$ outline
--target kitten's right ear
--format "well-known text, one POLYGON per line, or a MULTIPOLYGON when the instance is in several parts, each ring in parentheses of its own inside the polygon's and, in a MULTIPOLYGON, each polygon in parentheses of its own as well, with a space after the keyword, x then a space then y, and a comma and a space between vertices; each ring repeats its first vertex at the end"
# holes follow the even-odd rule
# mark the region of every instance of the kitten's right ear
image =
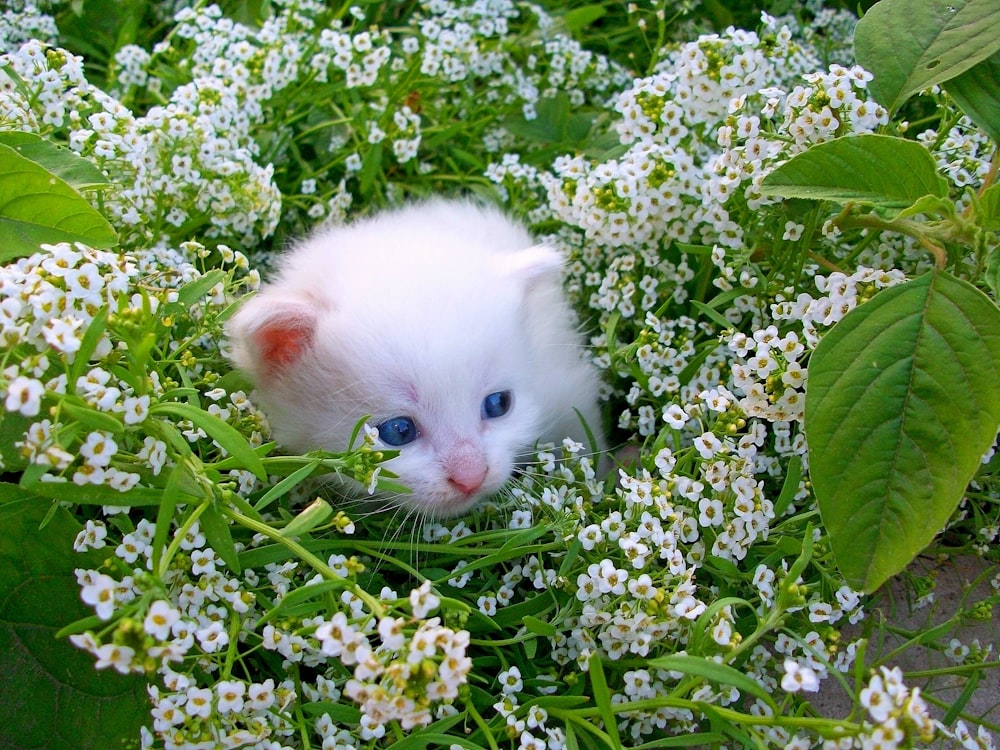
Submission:
POLYGON ((518 279, 530 286, 540 279, 558 272, 564 265, 564 257, 553 247, 546 244, 540 244, 517 251, 494 256, 494 262, 502 273, 518 279))
POLYGON ((317 326, 316 310, 308 305, 283 299, 275 299, 267 295, 260 295, 246 302, 231 320, 228 327, 233 349, 232 357, 239 367, 258 377, 279 374, 287 367, 296 363, 311 345, 317 326))

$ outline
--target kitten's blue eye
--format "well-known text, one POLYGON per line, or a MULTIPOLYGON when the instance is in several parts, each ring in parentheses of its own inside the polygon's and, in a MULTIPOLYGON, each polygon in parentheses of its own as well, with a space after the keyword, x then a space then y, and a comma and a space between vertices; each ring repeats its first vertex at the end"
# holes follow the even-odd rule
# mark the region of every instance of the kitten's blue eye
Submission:
POLYGON ((409 417, 402 416, 389 419, 379 424, 377 428, 380 439, 388 445, 396 447, 404 445, 414 441, 418 437, 419 433, 414 421, 409 417))
POLYGON ((512 405, 512 395, 509 390, 495 392, 490 394, 483 400, 481 410, 482 418, 487 419, 496 418, 502 416, 508 412, 512 405))

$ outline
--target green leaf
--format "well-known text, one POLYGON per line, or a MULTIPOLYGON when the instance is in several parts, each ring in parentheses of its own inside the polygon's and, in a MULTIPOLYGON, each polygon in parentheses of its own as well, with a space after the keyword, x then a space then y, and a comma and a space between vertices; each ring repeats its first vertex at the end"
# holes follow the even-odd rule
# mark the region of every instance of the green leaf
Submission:
POLYGON ((505 125, 511 132, 520 137, 536 143, 548 144, 561 142, 565 138, 567 128, 571 114, 571 104, 568 95, 563 92, 559 92, 554 96, 541 99, 536 104, 536 117, 527 120, 522 114, 509 118, 505 125))
POLYGON ((994 0, 880 0, 860 19, 855 30, 855 53, 858 63, 873 74, 874 78, 867 86, 875 98, 892 112, 914 94, 960 75, 1000 49, 1000 34, 995 33, 1000 23, 1000 5, 994 0))
POLYGON ((162 497, 163 490, 156 488, 137 486, 124 492, 119 491, 107 485, 87 485, 81 486, 68 482, 26 481, 29 476, 26 472, 22 477, 21 486, 36 496, 78 504, 129 507, 154 506, 158 505, 162 497))
POLYGON ((208 543, 216 553, 234 574, 239 574, 242 569, 232 536, 229 522, 219 509, 209 500, 209 505, 199 518, 200 527, 205 536, 208 543))
POLYGON ((100 430, 117 434, 123 433, 125 429, 122 419, 111 413, 103 412, 88 405, 75 404, 68 398, 63 400, 60 407, 65 414, 91 430, 100 430))
POLYGON ((312 610, 319 610, 324 604, 312 602, 319 597, 326 597, 329 593, 343 590, 351 585, 349 581, 345 579, 339 580, 324 580, 294 589, 281 598, 277 604, 265 613, 257 623, 258 627, 275 619, 279 614, 283 616, 294 611, 301 611, 304 604, 311 603, 312 610))
POLYGON ((606 16, 607 10, 602 4, 589 4, 572 9, 567 11, 563 17, 563 20, 567 28, 571 33, 575 34, 586 29, 597 21, 606 16))
POLYGON ((79 241, 95 248, 107 248, 117 244, 117 235, 103 216, 69 184, 32 160, 20 155, 11 147, 0 144, 0 263, 36 252, 42 243, 70 242, 79 241))
POLYGON ((76 353, 70 367, 69 382, 75 386, 77 380, 88 366, 91 358, 106 329, 109 316, 109 308, 105 304, 94 315, 82 337, 80 347, 76 353))
POLYGON ((556 627, 549 623, 536 617, 529 615, 525 615, 523 619, 523 624, 528 631, 534 634, 549 637, 555 636, 558 632, 556 627))
POLYGON ((29 504, 36 504, 40 501, 37 496, 19 485, 6 482, 0 482, 0 527, 5 527, 9 519, 19 516, 29 504))
POLYGON ((778 709, 772 697, 765 688, 738 670, 731 666, 698 656, 685 654, 675 654, 649 660, 649 667, 673 671, 702 678, 721 685, 729 685, 735 687, 745 695, 751 695, 758 698, 769 706, 777 713, 778 709))
POLYGON ((802 475, 802 457, 794 453, 789 459, 785 474, 785 478, 778 499, 774 502, 773 511, 776 519, 781 519, 791 504, 798 490, 802 475))
POLYGON ((811 479, 837 564, 851 587, 870 592, 903 568, 930 543, 957 506, 1000 426, 1000 310, 976 288, 943 272, 931 272, 908 283, 888 289, 846 315, 821 341, 810 359, 805 408, 805 422, 811 479))
POLYGON ((928 217, 940 217, 954 220, 957 212, 955 204, 951 200, 931 195, 925 195, 910 206, 895 214, 890 220, 894 221, 920 215, 924 215, 928 217))
POLYGON ((22 456, 18 443, 22 441, 27 430, 36 421, 37 417, 27 417, 19 413, 3 410, 0 414, 0 460, 3 464, 5 471, 12 472, 21 470, 28 465, 28 460, 22 456))
POLYGON ((761 188, 763 193, 782 197, 832 201, 839 203, 858 203, 893 209, 906 209, 926 196, 946 197, 948 184, 938 173, 934 159, 925 147, 916 142, 888 136, 865 134, 845 137, 818 144, 788 160, 765 177, 761 188))
POLYGON ((383 143, 377 143, 370 148, 365 154, 363 158, 359 179, 360 183, 360 189, 363 195, 368 196, 373 188, 376 178, 379 174, 382 166, 383 150, 383 143))
POLYGON ((617 726, 610 692, 599 653, 595 651, 588 660, 588 670, 594 701, 604 723, 613 750, 622 750, 622 744, 617 732, 617 726))
POLYGON ((254 510, 259 512, 267 508, 273 501, 286 494, 293 488, 312 475, 321 463, 319 459, 313 459, 294 471, 273 486, 260 498, 253 505, 254 510))
POLYGON ((176 302, 185 308, 203 299, 213 287, 225 280, 226 275, 221 269, 213 269, 183 286, 178 290, 176 302))
POLYGON ((157 511, 155 531, 152 542, 152 553, 151 557, 152 569, 155 575, 161 575, 161 562, 162 556, 168 545, 168 537, 175 511, 180 500, 182 483, 183 485, 188 464, 181 461, 168 470, 167 480, 161 496, 161 501, 157 511))
POLYGON ((997 143, 1000 143, 1000 51, 974 66, 960 75, 946 82, 944 87, 948 93, 974 122, 997 143))
POLYGON ((1000 184, 994 184, 984 191, 979 198, 979 202, 977 210, 977 221, 983 228, 992 231, 1000 230, 1000 184))
POLYGON ((361 717, 361 711, 354 705, 330 701, 316 701, 302 704, 302 711, 307 716, 317 717, 328 714, 333 721, 345 725, 357 725, 361 717))
POLYGON ((317 497, 291 520, 280 532, 281 536, 288 538, 294 538, 310 532, 328 520, 334 513, 332 506, 323 498, 317 497))
POLYGON ((733 324, 720 313, 715 310, 712 305, 693 299, 689 301, 693 308, 718 326, 722 331, 731 328, 733 324))
POLYGON ((581 151, 596 145, 587 141, 594 126, 596 115, 589 111, 581 111, 573 105, 568 95, 564 92, 559 92, 554 95, 540 99, 536 104, 535 117, 528 119, 522 114, 508 116, 503 123, 505 128, 517 137, 535 144, 529 157, 533 163, 545 158, 569 151, 581 151))
POLYGON ((984 279, 995 297, 1000 296, 1000 246, 996 246, 988 255, 986 267, 984 275, 984 279))
POLYGON ((262 481, 267 481, 267 473, 260 459, 244 436, 232 426, 215 416, 191 404, 175 402, 153 404, 150 409, 150 414, 168 414, 191 422, 201 429, 234 457, 248 470, 252 472, 262 481))
POLYGON ((81 603, 73 568, 99 568, 107 552, 74 553, 72 543, 81 526, 61 507, 41 532, 38 528, 51 503, 37 501, 20 504, 18 514, 5 517, 0 542, 0 653, 4 654, 0 675, 0 748, 72 748, 76 750, 103 750, 110 747, 121 747, 121 741, 138 737, 139 728, 149 720, 144 677, 125 677, 111 670, 94 670, 94 657, 54 635, 64 626, 94 613, 81 603))
POLYGON ((456 713, 450 716, 446 716, 425 727, 417 729, 406 734, 386 748, 386 750, 416 750, 423 748, 461 747, 470 750, 487 750, 482 746, 460 735, 460 731, 453 733, 448 733, 455 725, 467 719, 460 713, 456 713))
POLYGON ((33 133, 17 131, 0 131, 0 144, 10 147, 20 155, 40 165, 77 190, 107 185, 109 180, 96 165, 67 148, 48 141, 33 133))

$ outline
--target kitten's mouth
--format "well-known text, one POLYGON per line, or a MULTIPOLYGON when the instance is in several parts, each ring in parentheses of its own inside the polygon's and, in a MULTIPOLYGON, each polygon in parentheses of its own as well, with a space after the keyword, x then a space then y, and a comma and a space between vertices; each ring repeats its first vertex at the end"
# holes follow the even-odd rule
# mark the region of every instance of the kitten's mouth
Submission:
POLYGON ((438 518, 447 518, 462 515, 472 510, 480 501, 484 496, 478 492, 471 494, 458 494, 434 504, 430 509, 432 515, 438 518))

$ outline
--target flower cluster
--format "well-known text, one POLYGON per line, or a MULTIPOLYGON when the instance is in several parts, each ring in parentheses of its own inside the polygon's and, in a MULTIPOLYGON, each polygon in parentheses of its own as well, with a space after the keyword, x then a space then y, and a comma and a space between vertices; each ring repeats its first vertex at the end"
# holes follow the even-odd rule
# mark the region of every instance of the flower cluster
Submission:
MULTIPOLYGON (((888 111, 868 97, 865 87, 872 75, 859 67, 832 65, 828 72, 814 72, 804 75, 805 83, 797 84, 788 91, 776 86, 765 88, 732 100, 725 123, 717 131, 717 141, 724 149, 711 163, 712 178, 705 185, 705 198, 732 211, 754 211, 773 199, 761 196, 760 183, 773 167, 810 146, 846 134, 870 133, 888 121, 888 111)), ((781 237, 794 240, 801 236, 801 230, 785 225, 781 237)), ((752 222, 740 221, 740 227, 751 228, 752 222)), ((737 241, 729 247, 740 247, 737 241)), ((749 218, 742 212, 740 219, 749 218)))
POLYGON ((12 49, 30 40, 37 40, 47 43, 53 43, 57 40, 59 31, 54 19, 43 10, 48 3, 40 3, 35 0, 15 0, 6 4, 5 8, 0 14, 0 49, 12 49))
MULTIPOLYGON (((165 435, 148 429, 146 421, 176 383, 172 378, 201 380, 208 374, 193 352, 174 347, 175 369, 146 369, 146 362, 137 359, 138 341, 149 332, 151 319, 167 330, 191 313, 179 301, 179 288, 202 277, 192 261, 204 247, 188 242, 183 250, 161 247, 125 255, 65 243, 42 246, 42 251, 5 267, 0 275, 0 300, 2 336, 10 361, 1 374, 5 410, 28 418, 21 439, 15 439, 16 454, 2 456, 6 465, 28 469, 33 482, 107 487, 125 494, 145 477, 155 481, 168 462, 165 435)), ((263 419, 242 392, 207 394, 212 401, 226 395, 226 405, 210 404, 209 414, 253 429, 262 443, 263 419)), ((176 422, 182 436, 192 442, 209 437, 203 429, 184 419, 176 422)), ((246 257, 229 250, 235 268, 247 269, 246 257)), ((215 306, 225 304, 221 281, 215 290, 215 306)), ((109 506, 117 505, 113 493, 107 496, 109 506)), ((250 275, 245 282, 253 286, 257 275, 250 275)))
MULTIPOLYGON (((322 639, 322 650, 325 655, 338 657, 344 665, 354 665, 353 677, 344 684, 344 694, 361 706, 362 740, 384 736, 388 722, 398 722, 404 730, 431 723, 433 717, 432 708, 440 704, 447 705, 458 697, 460 689, 465 683, 473 662, 466 654, 470 634, 442 626, 438 617, 427 619, 428 607, 424 604, 413 608, 422 620, 412 635, 405 632, 406 621, 402 618, 385 617, 378 622, 379 647, 372 649, 366 637, 350 627, 345 618, 323 623, 317 628, 316 637, 322 639)), ((414 591, 410 601, 426 599, 429 589, 414 591)))
POLYGON ((875 723, 869 736, 862 741, 863 746, 893 748, 904 746, 907 739, 928 742, 937 735, 938 724, 930 716, 927 704, 921 695, 919 688, 909 688, 904 684, 902 672, 897 668, 881 667, 878 673, 873 675, 864 689, 859 694, 861 704, 875 723))
POLYGON ((75 152, 87 157, 108 174, 117 188, 107 193, 104 206, 118 227, 124 247, 140 247, 160 242, 164 236, 186 240, 198 228, 208 238, 252 243, 274 232, 282 200, 273 182, 273 167, 257 165, 246 135, 240 143, 240 119, 246 117, 246 103, 207 79, 176 90, 172 102, 138 117, 120 102, 86 81, 81 58, 59 48, 46 50, 38 41, 29 41, 15 51, 0 55, 0 75, 10 84, 0 92, 0 119, 9 128, 62 137, 75 152))
MULTIPOLYGON (((850 275, 835 271, 827 276, 816 276, 815 283, 820 296, 815 297, 807 292, 801 292, 792 299, 790 293, 779 294, 771 308, 775 321, 794 321, 802 327, 804 342, 812 349, 817 344, 822 330, 830 327, 843 318, 846 314, 881 290, 905 282, 905 274, 897 269, 886 271, 862 267, 850 275)), ((797 359, 801 353, 797 346, 791 345, 797 359)))

